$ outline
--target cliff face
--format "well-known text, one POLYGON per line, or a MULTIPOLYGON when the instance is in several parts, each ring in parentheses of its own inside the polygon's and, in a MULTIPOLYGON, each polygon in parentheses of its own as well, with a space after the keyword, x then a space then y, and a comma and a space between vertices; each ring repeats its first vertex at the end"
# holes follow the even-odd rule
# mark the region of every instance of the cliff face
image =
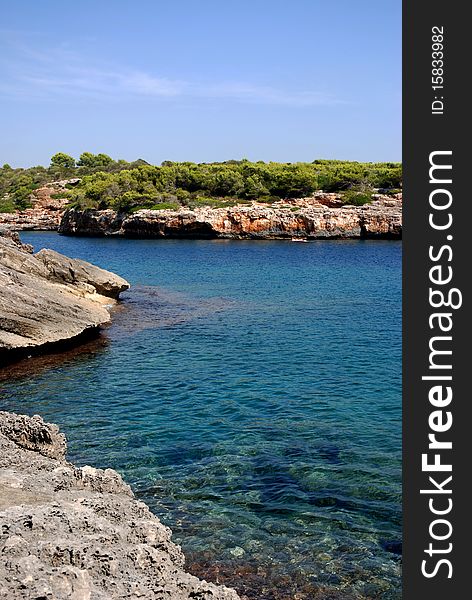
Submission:
POLYGON ((175 237, 254 239, 281 239, 293 237, 322 238, 367 238, 372 237, 401 238, 402 226, 402 204, 401 197, 378 196, 373 203, 362 207, 343 206, 339 196, 335 194, 316 193, 313 197, 296 200, 283 201, 270 205, 256 203, 216 209, 206 207, 190 210, 183 208, 177 211, 165 210, 141 210, 129 215, 121 215, 111 210, 66 210, 67 199, 53 198, 54 195, 64 191, 67 184, 74 184, 78 180, 67 180, 48 184, 36 190, 32 196, 32 208, 10 214, 0 214, 0 225, 11 230, 57 230, 66 235, 113 235, 135 237, 175 237))
POLYGON ((401 199, 380 198, 370 204, 359 207, 352 206, 336 207, 327 206, 317 201, 274 206, 256 204, 235 206, 230 208, 200 208, 193 210, 141 210, 129 215, 120 215, 111 210, 95 211, 67 210, 63 216, 59 232, 68 235, 112 235, 134 237, 163 237, 261 239, 281 239, 294 237, 321 238, 401 238, 402 228, 401 199))
POLYGON ((110 316, 107 308, 129 285, 124 279, 81 260, 71 259, 51 250, 42 250, 34 255, 31 247, 21 244, 15 235, 0 231, 0 356, 10 352, 31 349, 54 343, 66 341, 109 322, 110 316))
POLYGON ((238 600, 238 595, 230 589, 201 581, 183 570, 184 557, 180 548, 171 541, 171 531, 152 514, 144 503, 138 501, 118 473, 110 469, 102 470, 86 466, 79 469, 65 460, 66 440, 55 425, 45 423, 38 415, 32 418, 0 411, 0 522, 2 529, 0 540, 0 598, 11 600, 39 599, 64 600, 98 600, 140 598, 144 600, 185 599, 214 600, 238 600))

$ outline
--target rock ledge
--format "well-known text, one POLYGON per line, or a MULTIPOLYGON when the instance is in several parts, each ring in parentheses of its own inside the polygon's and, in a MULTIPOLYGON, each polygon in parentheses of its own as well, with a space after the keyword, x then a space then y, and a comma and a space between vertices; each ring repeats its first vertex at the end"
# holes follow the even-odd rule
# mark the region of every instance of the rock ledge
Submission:
POLYGON ((81 260, 71 259, 51 250, 42 250, 34 255, 31 246, 22 244, 16 234, 0 230, 0 355, 30 350, 61 342, 65 342, 97 329, 110 321, 109 308, 130 284, 120 277, 81 260))
POLYGON ((0 519, 2 530, 0 542, 0 598, 11 600, 100 600, 117 599, 170 600, 239 600, 235 590, 202 581, 183 570, 184 558, 180 547, 172 542, 170 529, 162 525, 144 503, 138 501, 118 473, 110 469, 102 470, 87 466, 79 468, 65 461, 66 441, 56 426, 46 423, 38 416, 30 417, 0 411, 0 519))

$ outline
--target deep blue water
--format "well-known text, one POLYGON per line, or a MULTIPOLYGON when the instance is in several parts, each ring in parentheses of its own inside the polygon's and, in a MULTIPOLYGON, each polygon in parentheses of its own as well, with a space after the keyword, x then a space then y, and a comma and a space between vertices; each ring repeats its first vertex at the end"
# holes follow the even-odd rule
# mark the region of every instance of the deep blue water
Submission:
POLYGON ((389 241, 323 241, 306 244, 285 242, 93 239, 61 237, 53 233, 22 233, 22 240, 94 262, 127 278, 132 285, 105 336, 109 343, 1 383, 0 404, 3 409, 41 415, 61 426, 69 438, 69 458, 77 463, 116 468, 166 524, 170 525, 194 572, 233 585, 253 598, 309 598, 400 598, 399 545, 401 534, 401 243, 389 241))

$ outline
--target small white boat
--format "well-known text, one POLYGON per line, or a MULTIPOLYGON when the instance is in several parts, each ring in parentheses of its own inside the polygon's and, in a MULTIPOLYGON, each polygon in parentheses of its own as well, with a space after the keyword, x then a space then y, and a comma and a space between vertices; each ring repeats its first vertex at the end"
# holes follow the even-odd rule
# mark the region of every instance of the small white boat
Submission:
POLYGON ((296 237, 292 237, 291 240, 293 242, 301 242, 306 243, 308 242, 307 238, 296 237))

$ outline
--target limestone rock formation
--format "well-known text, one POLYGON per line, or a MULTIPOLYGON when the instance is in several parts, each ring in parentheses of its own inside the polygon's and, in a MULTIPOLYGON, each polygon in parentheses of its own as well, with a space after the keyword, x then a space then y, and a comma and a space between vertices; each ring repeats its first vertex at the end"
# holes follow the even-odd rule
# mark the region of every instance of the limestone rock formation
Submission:
POLYGON ((37 415, 31 417, 0 411, 0 434, 6 437, 12 441, 18 446, 25 449, 37 452, 47 457, 59 460, 64 460, 66 453, 66 439, 57 426, 53 424, 45 423, 41 417, 37 415))
POLYGON ((333 207, 337 200, 326 195, 324 199, 304 199, 287 204, 282 202, 272 206, 258 204, 242 205, 226 208, 212 208, 204 207, 191 210, 183 208, 177 211, 169 210, 140 210, 128 215, 121 215, 111 210, 67 210, 62 219, 59 232, 68 235, 112 235, 132 237, 167 237, 257 239, 289 239, 293 237, 305 237, 309 239, 330 238, 385 238, 400 239, 402 232, 402 204, 399 198, 378 197, 373 203, 362 206, 351 206, 333 207))
POLYGON ((30 197, 31 207, 23 210, 16 211, 13 213, 0 213, 0 225, 5 228, 16 231, 23 230, 57 230, 66 206, 69 201, 67 197, 56 197, 64 193, 68 186, 76 184, 81 180, 75 178, 45 184, 32 192, 30 197))
POLYGON ((0 539, 0 598, 7 600, 103 600, 139 598, 145 600, 239 600, 234 590, 202 581, 183 570, 184 558, 180 547, 172 542, 170 529, 162 525, 144 503, 138 501, 118 473, 110 469, 102 470, 87 466, 78 468, 64 460, 65 439, 56 426, 45 423, 38 415, 32 418, 0 411, 0 522, 3 530, 0 539))
POLYGON ((41 347, 47 344, 66 341, 108 323, 110 319, 109 308, 122 291, 128 288, 129 284, 120 277, 80 260, 67 258, 51 250, 43 250, 33 255, 31 247, 22 244, 12 235, 0 233, 0 355, 15 350, 23 350, 41 347))
POLYGON ((85 284, 92 286, 98 294, 108 297, 117 299, 120 293, 129 288, 129 284, 124 279, 94 265, 85 261, 78 259, 71 259, 55 251, 48 249, 42 249, 34 256, 44 264, 47 269, 50 281, 55 281, 58 283, 65 283, 70 285, 85 284))

